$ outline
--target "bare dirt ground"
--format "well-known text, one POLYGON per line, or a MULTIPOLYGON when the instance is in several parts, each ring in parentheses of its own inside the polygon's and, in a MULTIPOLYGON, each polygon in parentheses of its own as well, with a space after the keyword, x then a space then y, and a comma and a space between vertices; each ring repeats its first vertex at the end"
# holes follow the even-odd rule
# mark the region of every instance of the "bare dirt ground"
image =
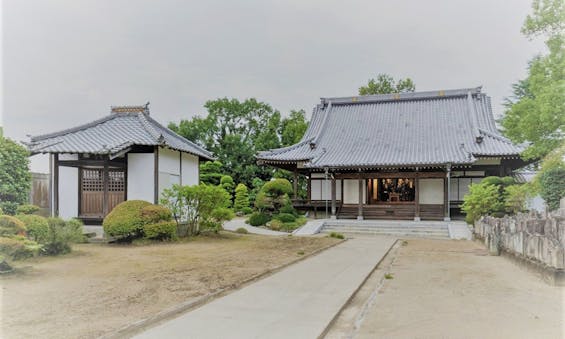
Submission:
POLYGON ((73 253, 62 257, 38 258, 18 263, 18 273, 0 277, 1 317, 0 338, 92 338, 115 331, 131 323, 188 300, 237 284, 263 272, 276 268, 336 242, 333 238, 273 237, 224 233, 217 237, 199 237, 194 240, 178 243, 168 243, 137 246, 86 244, 77 245, 73 253))
POLYGON ((394 279, 386 279, 368 310, 355 337, 360 338, 565 338, 565 288, 548 285, 533 274, 504 257, 489 256, 480 243, 467 241, 441 240, 408 240, 407 244, 399 249, 390 269, 394 279))

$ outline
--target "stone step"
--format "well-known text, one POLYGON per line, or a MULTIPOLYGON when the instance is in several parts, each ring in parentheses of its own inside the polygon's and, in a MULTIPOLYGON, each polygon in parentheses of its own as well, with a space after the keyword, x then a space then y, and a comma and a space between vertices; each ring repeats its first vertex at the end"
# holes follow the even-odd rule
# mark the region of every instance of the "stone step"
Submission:
POLYGON ((322 229, 321 233, 326 233, 335 232, 347 234, 356 234, 379 235, 407 236, 410 237, 421 237, 443 239, 449 239, 449 235, 448 231, 440 232, 415 232, 392 230, 370 230, 348 229, 322 229))
POLYGON ((450 233, 447 231, 440 232, 438 231, 424 231, 426 232, 418 231, 413 231, 391 230, 381 230, 361 229, 325 229, 321 231, 324 233, 335 232, 344 233, 348 232, 367 233, 379 233, 402 234, 417 234, 440 235, 447 235, 450 233))
POLYGON ((438 227, 426 226, 388 226, 356 225, 343 225, 327 224, 327 223, 323 226, 326 228, 352 228, 375 229, 388 229, 409 230, 407 229, 414 230, 439 230, 444 231, 449 230, 447 226, 438 227))

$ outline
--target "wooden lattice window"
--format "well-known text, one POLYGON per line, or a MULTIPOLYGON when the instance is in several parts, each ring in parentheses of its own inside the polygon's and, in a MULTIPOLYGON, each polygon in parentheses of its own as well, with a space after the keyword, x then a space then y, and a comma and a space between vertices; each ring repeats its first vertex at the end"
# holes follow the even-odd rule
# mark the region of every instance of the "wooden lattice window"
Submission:
POLYGON ((104 180, 103 169, 82 169, 82 190, 91 192, 104 191, 104 180))
POLYGON ((111 192, 123 192, 125 189, 124 171, 114 171, 110 170, 109 173, 109 177, 108 190, 111 192))

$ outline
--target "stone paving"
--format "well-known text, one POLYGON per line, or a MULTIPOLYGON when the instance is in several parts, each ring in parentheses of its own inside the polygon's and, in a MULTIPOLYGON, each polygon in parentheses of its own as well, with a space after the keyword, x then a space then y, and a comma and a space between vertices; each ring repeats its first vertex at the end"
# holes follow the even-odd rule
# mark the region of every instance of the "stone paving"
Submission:
POLYGON ((389 237, 359 237, 348 240, 317 255, 290 266, 279 272, 216 300, 138 335, 136 338, 297 338, 316 338, 321 335, 333 318, 393 245, 396 239, 389 237))

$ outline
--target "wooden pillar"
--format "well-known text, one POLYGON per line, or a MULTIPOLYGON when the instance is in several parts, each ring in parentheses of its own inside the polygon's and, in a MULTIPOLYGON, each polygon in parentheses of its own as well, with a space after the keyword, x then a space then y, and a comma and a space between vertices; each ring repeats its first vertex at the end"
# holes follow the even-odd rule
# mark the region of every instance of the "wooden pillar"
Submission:
POLYGON ((311 173, 308 174, 307 187, 307 199, 309 203, 311 200, 311 173))
POLYGON ((420 221, 420 213, 419 194, 419 174, 417 171, 415 178, 415 216, 414 221, 420 221))
POLYGON ((341 187, 341 195, 340 202, 342 206, 344 202, 344 179, 342 179, 344 178, 340 179, 341 187))
POLYGON ((159 146, 155 146, 154 151, 154 204, 158 204, 159 196, 159 146))
POLYGON ((446 170, 446 174, 444 180, 444 202, 445 212, 444 221, 450 221, 450 208, 449 204, 450 204, 449 198, 450 184, 450 174, 451 170, 450 165, 447 165, 446 170))
POLYGON ((296 168, 294 169, 293 184, 294 196, 294 200, 297 200, 298 198, 298 173, 296 168))
POLYGON ((183 176, 182 169, 182 152, 179 151, 179 185, 182 186, 182 174, 183 176))
POLYGON ((109 197, 109 172, 108 159, 104 159, 103 176, 103 217, 107 217, 106 216, 109 212, 109 203, 108 205, 109 197))
POLYGON ((358 181, 359 185, 358 191, 359 189, 358 208, 358 213, 357 220, 363 220, 363 178, 361 177, 361 173, 359 173, 359 177, 358 181))
POLYGON ((58 154, 53 154, 53 188, 52 186, 53 192, 53 210, 52 212, 56 218, 59 216, 59 158, 58 154))
POLYGON ((331 183, 331 218, 334 219, 336 218, 336 181, 335 176, 332 176, 331 183))

